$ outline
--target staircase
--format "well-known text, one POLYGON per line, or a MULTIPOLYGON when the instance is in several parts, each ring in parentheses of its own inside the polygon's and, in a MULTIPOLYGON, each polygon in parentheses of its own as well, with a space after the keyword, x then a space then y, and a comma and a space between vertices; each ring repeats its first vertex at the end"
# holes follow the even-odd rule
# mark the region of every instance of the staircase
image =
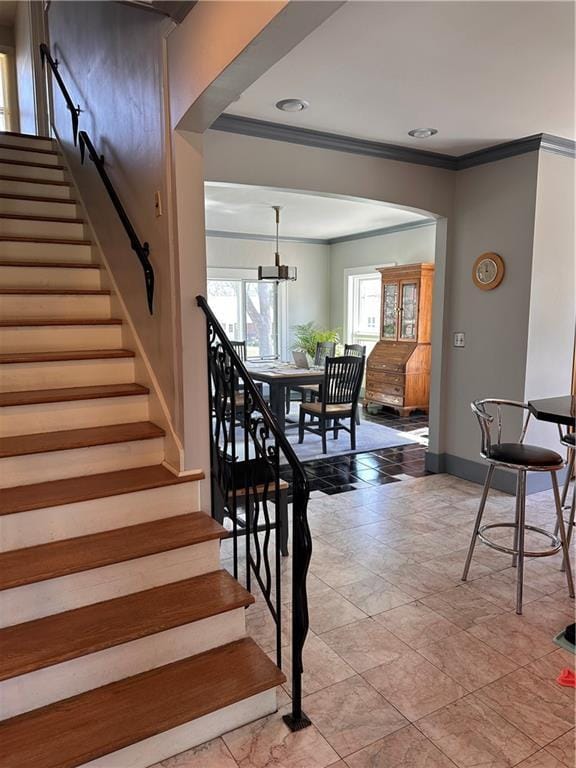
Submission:
POLYGON ((119 315, 106 268, 101 263, 55 142, 51 139, 0 133, 0 489, 0 719, 0 768, 143 768, 276 710, 276 688, 285 677, 245 633, 244 611, 254 600, 226 571, 219 569, 219 546, 226 532, 208 515, 198 509, 200 471, 179 477, 165 466, 165 429, 150 420, 156 395, 149 382, 136 382, 137 356, 124 320, 119 315))

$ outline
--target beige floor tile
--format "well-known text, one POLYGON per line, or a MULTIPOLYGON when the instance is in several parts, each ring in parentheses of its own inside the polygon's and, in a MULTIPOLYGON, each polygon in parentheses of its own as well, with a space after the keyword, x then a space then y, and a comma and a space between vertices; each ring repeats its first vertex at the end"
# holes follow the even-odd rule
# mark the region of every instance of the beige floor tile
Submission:
MULTIPOLYGON (((468 589, 494 603, 506 611, 514 610, 516 603, 516 586, 515 581, 516 569, 510 568, 506 570, 468 582, 463 588, 468 589)), ((532 586, 524 580, 523 603, 526 606, 531 602, 540 598, 544 597, 543 593, 532 586)))
MULTIPOLYGON (((467 549, 462 548, 456 550, 452 549, 450 553, 422 562, 423 566, 436 573, 443 574, 455 579, 460 579, 462 575, 467 553, 467 549)), ((493 569, 483 563, 478 559, 474 559, 469 572, 469 581, 492 573, 493 569)))
MULTIPOLYGON (((550 653, 527 665, 526 669, 546 681, 554 683, 562 670, 567 668, 574 670, 576 663, 576 656, 564 649, 555 646, 557 649, 550 653)), ((570 693, 570 688, 566 690, 570 693)))
POLYGON ((335 592, 312 596, 309 599, 310 627, 315 634, 320 634, 328 631, 332 629, 361 619, 366 618, 366 614, 347 600, 341 595, 335 592))
MULTIPOLYGON (((314 726, 292 733, 282 720, 281 711, 269 717, 262 719, 224 735, 223 740, 238 764, 242 768, 315 768, 326 768, 339 760, 338 756, 314 726)), ((207 764, 201 768, 210 768, 207 764)))
POLYGON ((554 636, 566 626, 570 623, 574 622, 575 603, 561 591, 560 593, 545 597, 525 606, 523 610, 523 617, 533 626, 554 636))
POLYGON ((419 599, 433 593, 448 589, 456 585, 455 580, 428 570, 417 563, 416 565, 407 565, 381 572, 384 578, 414 598, 419 599))
POLYGON ((454 768, 454 763, 447 757, 429 740, 413 726, 408 726, 347 757, 346 762, 350 768, 454 768))
POLYGON ((494 616, 501 615, 505 611, 480 595, 472 592, 462 586, 457 587, 428 596, 422 599, 422 603, 462 629, 468 629, 476 624, 494 616))
POLYGON ((435 745, 461 768, 508 768, 520 762, 538 750, 538 745, 489 707, 485 705, 472 694, 418 721, 417 726, 435 745))
POLYGON ((363 677, 406 717, 412 722, 456 700, 465 694, 465 689, 434 666, 416 652, 410 651, 397 659, 363 673, 363 677))
POLYGON ((473 691, 513 671, 518 665, 467 633, 463 632, 446 638, 439 642, 423 644, 419 649, 419 653, 469 691, 473 691))
POLYGON ((564 766, 568 768, 573 768, 576 764, 576 732, 572 729, 555 740, 551 743, 547 745, 546 750, 564 766))
POLYGON ((319 637, 328 645, 348 664, 359 673, 400 657, 409 650, 405 644, 383 626, 372 619, 369 618, 337 628, 319 637))
POLYGON ((415 649, 424 644, 462 631, 457 626, 446 619, 420 602, 411 603, 376 615, 375 619, 403 641, 415 649))
POLYGON ((361 677, 356 676, 306 697, 303 701, 303 708, 316 727, 334 749, 343 757, 406 725, 407 720, 361 677))
POLYGON ((370 616, 413 601, 412 597, 377 575, 372 575, 370 578, 340 587, 336 590, 352 603, 370 616))
POLYGON ((310 570, 313 574, 331 587, 336 588, 348 584, 370 578, 373 574, 366 568, 354 561, 339 553, 337 560, 319 558, 311 563, 310 570))
MULTIPOLYGON (((354 670, 331 648, 320 637, 310 637, 305 644, 303 654, 304 671, 302 681, 304 695, 317 691, 354 675, 354 670)), ((282 648, 283 660, 283 670, 288 678, 284 686, 287 692, 291 695, 291 645, 282 648)), ((269 652, 270 658, 275 659, 275 652, 269 652)))
POLYGON ((515 768, 565 768, 564 764, 560 762, 545 749, 544 748, 530 757, 518 764, 515 768))
POLYGON ((478 698, 543 747, 566 732, 574 726, 574 718, 573 699, 558 685, 546 682, 526 669, 521 669, 487 686, 476 694, 478 698))
POLYGON ((514 613, 509 613, 490 619, 471 628, 468 632, 502 654, 513 660, 520 665, 524 665, 553 651, 555 647, 550 634, 529 624, 523 616, 519 616, 514 613))
POLYGON ((221 739, 216 739, 163 761, 152 766, 149 768, 237 768, 237 763, 224 743, 221 739))

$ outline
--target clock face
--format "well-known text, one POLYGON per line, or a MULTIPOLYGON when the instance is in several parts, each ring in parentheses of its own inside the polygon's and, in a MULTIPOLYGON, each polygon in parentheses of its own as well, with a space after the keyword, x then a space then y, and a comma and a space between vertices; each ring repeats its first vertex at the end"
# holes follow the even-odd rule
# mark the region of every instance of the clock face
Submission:
POLYGON ((485 285, 492 283, 496 278, 498 270, 496 262, 492 259, 486 258, 479 263, 476 269, 476 274, 478 281, 485 285))
POLYGON ((502 281, 504 277, 505 268, 503 259, 497 253, 491 252, 487 252, 478 257, 474 264, 472 274, 473 280, 477 287, 485 291, 491 290, 497 287, 502 281))

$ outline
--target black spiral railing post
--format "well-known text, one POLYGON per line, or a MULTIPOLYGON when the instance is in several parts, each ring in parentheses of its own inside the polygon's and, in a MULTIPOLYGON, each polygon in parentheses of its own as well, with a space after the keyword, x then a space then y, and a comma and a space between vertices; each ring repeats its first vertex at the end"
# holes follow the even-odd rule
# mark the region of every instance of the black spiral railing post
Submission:
MULTIPOLYGON (((309 627, 306 581, 312 552, 312 540, 307 518, 307 509, 310 491, 307 476, 292 447, 236 351, 203 296, 197 296, 197 303, 207 318, 207 348, 209 375, 212 514, 222 523, 226 517, 232 521, 232 538, 245 535, 246 589, 259 588, 276 625, 276 653, 278 666, 282 665, 281 588, 281 550, 285 538, 287 521, 281 512, 280 453, 289 465, 293 477, 292 558, 292 636, 291 640, 292 676, 292 712, 283 718, 292 731, 304 729, 312 723, 302 710, 303 651, 309 627), (243 492, 245 520, 241 522, 237 501, 238 488, 243 492), (241 382, 242 390, 240 415, 236 404, 238 392, 235 382, 241 382), (244 440, 236 440, 236 428, 243 429, 244 440)), ((238 547, 233 541, 234 573, 238 576, 238 547)))

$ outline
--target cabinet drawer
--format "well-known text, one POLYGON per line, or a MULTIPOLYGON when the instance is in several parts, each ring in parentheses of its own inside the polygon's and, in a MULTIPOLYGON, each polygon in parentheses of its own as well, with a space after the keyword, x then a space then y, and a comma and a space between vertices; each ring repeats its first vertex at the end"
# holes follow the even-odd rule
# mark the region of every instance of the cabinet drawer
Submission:
POLYGON ((404 397, 402 396, 385 393, 379 390, 372 390, 367 388, 365 392, 365 400, 390 405, 402 406, 404 402, 404 397))
POLYGON ((377 385, 382 384, 387 384, 401 386, 403 389, 405 382, 405 375, 403 374, 388 372, 384 372, 370 368, 367 373, 367 381, 371 388, 377 388, 377 385))
POLYGON ((385 372, 402 373, 404 370, 404 364, 403 360, 394 360, 386 359, 384 360, 370 361, 370 371, 379 372, 385 372))

